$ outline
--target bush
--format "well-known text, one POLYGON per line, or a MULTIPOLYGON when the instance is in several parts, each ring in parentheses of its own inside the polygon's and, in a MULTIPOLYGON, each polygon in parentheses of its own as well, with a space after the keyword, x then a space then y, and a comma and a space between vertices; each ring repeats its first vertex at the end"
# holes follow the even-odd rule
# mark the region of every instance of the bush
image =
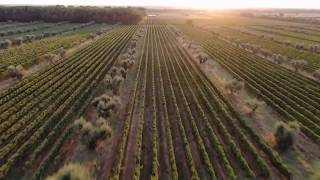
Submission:
POLYGON ((127 59, 122 60, 121 65, 125 70, 127 70, 131 68, 134 64, 134 60, 132 59, 127 58, 127 59))
POLYGON ((276 131, 274 135, 276 140, 276 148, 281 151, 284 152, 288 150, 289 148, 293 146, 294 142, 295 135, 299 129, 299 125, 295 122, 291 122, 287 124, 283 123, 279 123, 277 126, 276 131))
POLYGON ((124 68, 122 66, 119 70, 120 73, 123 78, 125 79, 127 74, 127 70, 124 68))
POLYGON ((67 164, 69 165, 64 165, 57 173, 45 179, 48 180, 91 180, 93 179, 90 174, 89 170, 83 166, 79 164, 67 164))
POLYGON ((114 94, 116 95, 119 94, 119 92, 121 85, 124 80, 121 76, 116 75, 113 79, 112 82, 113 95, 114 94))
POLYGON ((320 80, 320 69, 316 70, 313 74, 313 78, 314 77, 319 80, 320 80))
POLYGON ((107 89, 111 89, 112 87, 112 78, 110 74, 107 74, 104 79, 104 84, 106 85, 107 89))
POLYGON ((51 53, 49 53, 44 56, 45 60, 50 62, 53 63, 53 58, 54 60, 55 55, 51 53))
POLYGON ((95 149, 98 141, 107 139, 111 137, 112 133, 112 129, 109 124, 107 124, 106 120, 102 118, 100 118, 94 123, 89 122, 84 119, 85 118, 80 118, 74 122, 74 126, 80 130, 81 138, 81 142, 89 148, 87 149, 93 150, 95 149))
POLYGON ((241 81, 239 81, 235 79, 230 81, 229 81, 226 86, 225 85, 226 90, 230 91, 230 92, 232 95, 236 93, 239 93, 244 86, 244 83, 241 81))
POLYGON ((6 41, 0 42, 0 48, 9 48, 12 44, 13 43, 9 40, 4 40, 6 41))
POLYGON ((66 54, 66 50, 62 47, 59 49, 59 52, 60 58, 64 58, 66 54))
POLYGON ((254 114, 261 104, 261 102, 256 99, 249 99, 251 100, 246 100, 245 104, 251 109, 251 114, 254 114))
POLYGON ((119 98, 114 96, 112 97, 105 94, 101 96, 94 99, 92 103, 93 106, 96 107, 97 111, 101 117, 108 117, 112 114, 110 113, 117 113, 119 108, 120 108, 121 104, 121 102, 119 98))
POLYGON ((15 66, 11 65, 7 67, 7 71, 9 76, 13 78, 18 78, 16 79, 21 80, 23 76, 23 72, 22 74, 24 68, 23 67, 22 65, 15 66))
POLYGON ((307 62, 304 60, 293 60, 291 63, 291 64, 295 69, 296 73, 297 72, 302 69, 307 65, 307 62))
POLYGON ((113 78, 114 77, 118 74, 118 70, 119 70, 117 67, 113 66, 110 70, 110 76, 113 78))

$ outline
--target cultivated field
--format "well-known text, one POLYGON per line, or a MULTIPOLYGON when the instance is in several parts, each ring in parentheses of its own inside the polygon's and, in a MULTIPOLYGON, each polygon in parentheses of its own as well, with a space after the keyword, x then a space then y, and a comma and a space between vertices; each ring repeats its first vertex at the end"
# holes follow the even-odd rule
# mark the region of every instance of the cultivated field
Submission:
MULTIPOLYGON (((237 12, 221 12, 147 9, 147 14, 140 15, 140 21, 125 24, 122 18, 136 12, 129 9, 123 16, 95 15, 96 21, 62 22, 39 21, 25 22, 7 21, 0 24, 0 179, 44 179, 49 176, 53 179, 73 178, 88 179, 208 179, 226 180, 249 179, 310 179, 319 169, 316 165, 320 160, 320 49, 320 23, 291 19, 269 16, 265 14, 253 16, 237 12), (112 21, 107 18, 109 24, 99 22, 101 17, 113 17, 112 21)), ((71 14, 66 17, 74 21, 79 17, 71 14)), ((89 8, 80 11, 99 13, 89 8)))

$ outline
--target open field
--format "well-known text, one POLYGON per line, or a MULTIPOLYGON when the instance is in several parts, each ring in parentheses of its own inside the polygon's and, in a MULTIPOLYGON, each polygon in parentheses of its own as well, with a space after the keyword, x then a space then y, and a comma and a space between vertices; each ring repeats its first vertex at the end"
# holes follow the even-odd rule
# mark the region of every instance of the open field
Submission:
MULTIPOLYGON (((256 179, 262 180, 307 179, 319 170, 315 166, 320 160, 320 51, 318 47, 320 43, 320 23, 311 24, 306 20, 281 18, 263 13, 255 16, 236 11, 214 11, 146 9, 147 14, 139 14, 141 20, 130 23, 122 19, 142 9, 119 10, 125 15, 113 18, 110 24, 88 21, 75 22, 59 21, 47 21, 21 22, 0 22, 0 40, 13 40, 19 37, 35 36, 32 41, 0 49, 0 179, 44 179, 50 176, 57 180, 60 172, 67 178, 88 174, 85 179, 126 179, 214 179, 221 180, 256 179)), ((79 10, 96 14, 96 8, 79 10)), ((103 17, 112 17, 108 14, 94 17, 98 21, 103 17)), ((71 13, 66 17, 73 20, 78 17, 71 13)))

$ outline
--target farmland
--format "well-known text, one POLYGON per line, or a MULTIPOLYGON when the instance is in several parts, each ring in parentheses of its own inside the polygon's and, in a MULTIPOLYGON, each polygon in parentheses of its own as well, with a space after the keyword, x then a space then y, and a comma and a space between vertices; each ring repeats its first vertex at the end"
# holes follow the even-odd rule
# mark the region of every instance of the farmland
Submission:
POLYGON ((315 165, 320 161, 320 57, 319 44, 320 24, 297 18, 289 19, 264 15, 248 15, 238 11, 220 12, 189 10, 170 10, 127 8, 120 9, 77 7, 33 7, 22 9, 11 7, 3 7, 0 19, 11 19, 0 23, 0 39, 4 47, 0 50, 0 179, 38 179, 79 176, 83 179, 213 179, 221 180, 252 179, 302 179, 311 177, 317 170, 315 165), (61 12, 70 12, 52 17, 45 14, 46 10, 61 12), (29 17, 16 16, 16 11, 22 14, 37 14, 29 17), (21 38, 22 42, 16 43, 21 38))

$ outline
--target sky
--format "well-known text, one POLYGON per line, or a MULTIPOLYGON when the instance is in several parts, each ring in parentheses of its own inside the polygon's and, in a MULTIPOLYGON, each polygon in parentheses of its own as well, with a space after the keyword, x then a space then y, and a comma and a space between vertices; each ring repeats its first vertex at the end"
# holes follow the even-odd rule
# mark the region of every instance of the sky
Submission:
POLYGON ((63 5, 102 5, 125 6, 169 6, 173 7, 194 8, 222 9, 229 8, 305 8, 320 9, 320 0, 0 0, 0 4, 9 4, 13 5, 18 4, 45 5, 54 5, 58 4, 63 5))

